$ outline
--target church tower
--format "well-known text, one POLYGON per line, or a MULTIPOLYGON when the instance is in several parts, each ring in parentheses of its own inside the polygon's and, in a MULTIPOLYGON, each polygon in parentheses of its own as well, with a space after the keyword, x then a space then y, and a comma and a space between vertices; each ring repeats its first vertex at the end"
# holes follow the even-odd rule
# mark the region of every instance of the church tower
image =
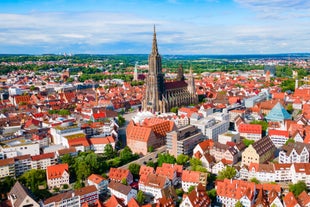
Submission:
POLYGON ((133 81, 138 81, 138 72, 137 67, 138 63, 137 61, 134 68, 133 81))
POLYGON ((184 76, 184 72, 183 69, 182 64, 180 64, 177 75, 177 81, 184 81, 185 80, 184 76))
POLYGON ((150 111, 154 113, 156 112, 163 111, 163 107, 162 96, 165 90, 164 81, 164 75, 162 72, 161 57, 158 52, 157 42, 156 35, 155 24, 154 26, 153 41, 151 54, 150 54, 148 59, 149 65, 149 69, 147 78, 146 83, 146 93, 143 101, 142 108, 143 111, 150 111))
POLYGON ((188 80, 187 82, 188 86, 187 87, 192 99, 191 101, 194 105, 195 104, 198 102, 198 98, 196 94, 195 83, 194 76, 192 72, 192 67, 190 67, 190 71, 188 76, 188 80))

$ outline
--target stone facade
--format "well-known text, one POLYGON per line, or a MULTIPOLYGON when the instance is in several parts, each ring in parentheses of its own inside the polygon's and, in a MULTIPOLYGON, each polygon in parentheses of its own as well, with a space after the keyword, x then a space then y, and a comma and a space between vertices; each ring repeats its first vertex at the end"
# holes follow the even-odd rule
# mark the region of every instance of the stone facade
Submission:
POLYGON ((162 113, 169 112, 171 108, 178 106, 184 105, 195 104, 198 102, 198 98, 196 94, 194 83, 194 78, 191 70, 186 84, 185 79, 182 66, 181 65, 178 71, 177 80, 169 82, 165 82, 164 78, 164 74, 162 71, 161 55, 158 52, 156 34, 154 26, 153 44, 152 47, 152 51, 149 57, 149 70, 146 81, 146 92, 144 98, 142 102, 142 110, 146 111, 150 111, 153 113, 158 112, 162 113))

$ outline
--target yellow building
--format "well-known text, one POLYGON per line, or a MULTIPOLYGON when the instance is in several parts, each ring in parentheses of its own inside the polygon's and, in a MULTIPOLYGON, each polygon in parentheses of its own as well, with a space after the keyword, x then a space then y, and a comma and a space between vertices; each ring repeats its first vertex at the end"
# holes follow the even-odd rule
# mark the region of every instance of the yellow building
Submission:
POLYGON ((242 154, 242 162, 241 166, 246 165, 248 166, 251 163, 264 163, 273 159, 275 155, 276 148, 271 139, 267 136, 259 140, 252 145, 251 145, 247 148, 246 148, 242 154))

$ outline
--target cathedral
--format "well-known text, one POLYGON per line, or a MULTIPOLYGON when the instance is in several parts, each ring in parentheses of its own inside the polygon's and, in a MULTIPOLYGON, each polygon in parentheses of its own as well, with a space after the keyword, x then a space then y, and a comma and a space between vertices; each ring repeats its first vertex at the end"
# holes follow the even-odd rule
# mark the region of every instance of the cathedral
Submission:
POLYGON ((195 104, 198 102, 198 98, 196 94, 194 82, 194 79, 191 68, 188 78, 187 83, 185 80, 184 74, 182 66, 178 69, 177 79, 173 81, 169 81, 165 82, 164 77, 162 70, 162 66, 161 57, 158 52, 157 41, 156 36, 155 25, 154 30, 152 48, 151 54, 150 54, 148 59, 149 69, 148 74, 146 80, 146 92, 142 102, 142 111, 149 111, 153 113, 157 112, 161 113, 170 112, 171 108, 176 107, 186 106, 191 104, 195 104))

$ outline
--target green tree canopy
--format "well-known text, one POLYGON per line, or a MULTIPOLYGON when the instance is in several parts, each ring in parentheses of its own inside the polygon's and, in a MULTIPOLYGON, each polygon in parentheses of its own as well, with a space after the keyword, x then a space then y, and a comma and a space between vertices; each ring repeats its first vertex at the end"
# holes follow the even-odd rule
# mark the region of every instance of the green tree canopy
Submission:
POLYGON ((254 143, 255 141, 254 140, 244 139, 242 141, 245 145, 247 147, 254 143))
POLYGON ((163 163, 175 164, 176 162, 176 160, 174 156, 167 153, 162 153, 164 154, 159 154, 157 162, 158 162, 158 166, 162 166, 163 163))
POLYGON ((293 138, 289 138, 285 143, 285 145, 288 145, 290 143, 295 143, 295 140, 293 138))
POLYGON ((305 182, 303 181, 299 181, 295 184, 290 184, 289 187, 289 191, 293 193, 295 197, 296 196, 297 197, 298 195, 304 191, 308 192, 307 191, 307 187, 305 182))
POLYGON ((141 165, 140 167, 140 165, 135 163, 131 163, 128 168, 131 173, 132 173, 135 178, 138 178, 141 165))
POLYGON ((235 205, 235 207, 243 207, 242 203, 239 201, 237 201, 235 205))
POLYGON ((236 176, 236 172, 235 168, 230 166, 226 166, 226 168, 219 172, 218 176, 217 177, 218 180, 224 180, 225 178, 230 179, 234 178, 236 176))
POLYGON ((188 189, 188 193, 189 193, 195 189, 195 186, 190 186, 188 189))
POLYGON ((261 182, 256 178, 254 177, 250 179, 250 181, 255 183, 258 184, 261 182))
POLYGON ((177 164, 182 165, 183 165, 187 162, 189 161, 189 156, 187 155, 181 154, 177 156, 176 160, 177 164))
POLYGON ((118 123, 120 127, 124 126, 126 121, 124 117, 122 115, 118 114, 118 123))
POLYGON ((139 190, 137 194, 137 197, 136 198, 138 203, 141 205, 143 204, 145 199, 145 195, 144 195, 143 191, 139 190))
POLYGON ((113 148, 111 144, 106 144, 104 148, 104 150, 103 155, 108 159, 110 159, 116 157, 117 153, 116 152, 113 148))

